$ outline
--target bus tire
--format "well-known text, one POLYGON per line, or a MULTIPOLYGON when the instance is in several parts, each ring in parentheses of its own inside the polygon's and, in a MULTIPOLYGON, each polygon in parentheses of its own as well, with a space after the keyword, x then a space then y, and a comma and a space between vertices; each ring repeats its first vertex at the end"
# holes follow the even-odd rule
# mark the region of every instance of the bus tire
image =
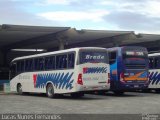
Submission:
POLYGON ((17 92, 20 96, 21 95, 23 94, 22 87, 22 86, 19 82, 17 85, 17 92))
POLYGON ((122 91, 113 91, 115 95, 124 95, 124 92, 122 91))
POLYGON ((55 97, 54 88, 52 84, 48 84, 46 88, 46 93, 49 98, 54 98, 55 97))

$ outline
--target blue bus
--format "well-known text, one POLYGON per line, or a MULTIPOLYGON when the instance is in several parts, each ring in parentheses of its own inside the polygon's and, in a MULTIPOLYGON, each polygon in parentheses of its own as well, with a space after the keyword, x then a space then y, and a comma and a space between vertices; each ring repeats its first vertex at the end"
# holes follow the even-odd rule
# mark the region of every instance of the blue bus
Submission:
POLYGON ((147 88, 148 86, 148 81, 149 67, 148 53, 146 48, 137 46, 123 46, 125 47, 120 47, 108 48, 109 59, 110 69, 110 90, 114 92, 116 94, 122 94, 127 91, 148 89, 147 88))

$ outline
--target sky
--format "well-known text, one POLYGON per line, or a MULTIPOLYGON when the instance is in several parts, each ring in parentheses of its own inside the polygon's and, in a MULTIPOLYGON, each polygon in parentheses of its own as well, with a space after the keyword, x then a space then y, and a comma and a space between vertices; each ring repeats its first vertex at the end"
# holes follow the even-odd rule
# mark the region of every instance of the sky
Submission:
POLYGON ((104 30, 127 31, 135 31, 137 33, 160 34, 160 0, 0 0, 0 24, 4 24, 27 25, 41 26, 64 27, 69 27, 79 29, 77 30, 83 29, 104 30))

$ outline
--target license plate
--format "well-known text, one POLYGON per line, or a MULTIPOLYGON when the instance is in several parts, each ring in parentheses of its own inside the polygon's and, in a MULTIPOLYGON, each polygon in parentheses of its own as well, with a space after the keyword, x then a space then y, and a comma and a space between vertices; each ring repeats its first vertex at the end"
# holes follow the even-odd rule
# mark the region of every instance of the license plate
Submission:
POLYGON ((92 87, 93 90, 98 90, 100 88, 98 87, 92 87))

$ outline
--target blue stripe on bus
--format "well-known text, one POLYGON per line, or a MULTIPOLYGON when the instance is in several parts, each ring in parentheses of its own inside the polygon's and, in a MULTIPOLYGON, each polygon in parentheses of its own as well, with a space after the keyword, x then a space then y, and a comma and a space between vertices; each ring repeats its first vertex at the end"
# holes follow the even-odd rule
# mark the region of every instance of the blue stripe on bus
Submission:
POLYGON ((156 72, 151 72, 149 75, 149 83, 153 85, 153 84, 157 84, 156 85, 160 82, 160 73, 156 72))
POLYGON ((83 68, 83 72, 84 74, 95 73, 107 73, 107 67, 89 67, 91 68, 85 67, 87 68, 83 68))
POLYGON ((146 71, 142 73, 138 78, 146 78, 148 76, 148 72, 146 71))
POLYGON ((42 87, 43 89, 48 81, 52 81, 54 85, 57 89, 71 89, 73 88, 72 84, 74 80, 72 79, 71 81, 72 75, 73 77, 73 72, 71 73, 67 72, 69 73, 49 73, 41 74, 37 74, 36 87, 36 88, 40 88, 42 87))

